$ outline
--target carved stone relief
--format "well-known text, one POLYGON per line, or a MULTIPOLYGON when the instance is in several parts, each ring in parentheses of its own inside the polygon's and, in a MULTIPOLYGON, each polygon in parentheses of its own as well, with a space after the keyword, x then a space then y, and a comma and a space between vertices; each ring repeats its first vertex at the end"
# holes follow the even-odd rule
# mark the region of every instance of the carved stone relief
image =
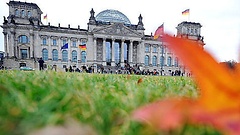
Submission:
POLYGON ((139 37, 141 35, 139 35, 133 31, 132 31, 122 24, 116 24, 114 25, 113 25, 110 27, 100 30, 95 30, 96 33, 98 33, 110 35, 114 35, 127 36, 133 36, 137 37, 135 36, 139 37))

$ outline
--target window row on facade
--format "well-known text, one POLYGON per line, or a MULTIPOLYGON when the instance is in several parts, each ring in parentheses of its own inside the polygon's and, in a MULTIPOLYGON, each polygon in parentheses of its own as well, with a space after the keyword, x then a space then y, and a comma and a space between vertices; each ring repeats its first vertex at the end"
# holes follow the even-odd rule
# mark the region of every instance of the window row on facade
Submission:
MULTIPOLYGON (((62 39, 59 41, 58 39, 54 38, 51 39, 51 43, 48 43, 48 39, 46 37, 42 37, 41 42, 42 45, 48 45, 48 44, 56 46, 59 44, 61 45, 65 45, 67 42, 68 44, 67 39, 62 39)), ((22 44, 26 44, 30 42, 28 37, 25 35, 20 35, 18 38, 18 43, 22 44)), ((77 40, 71 40, 71 46, 74 47, 78 47, 78 43, 77 40)), ((84 45, 86 44, 86 40, 80 40, 79 46, 80 45, 84 45)))
MULTIPOLYGON (((157 53, 158 52, 157 48, 159 47, 155 46, 151 47, 150 45, 145 45, 145 52, 148 53, 152 51, 153 53, 157 53)), ((160 52, 163 53, 167 52, 166 51, 166 47, 162 46, 159 48, 161 48, 160 52)))
POLYGON ((31 11, 27 11, 23 9, 15 9, 15 16, 25 18, 26 17, 30 18, 32 15, 31 11))
MULTIPOLYGON (((165 58, 164 56, 160 56, 159 60, 160 66, 167 66, 172 67, 170 66, 178 67, 179 65, 179 61, 177 57, 175 57, 174 62, 171 56, 168 56, 167 59, 167 63, 165 63, 165 58)), ((144 62, 145 66, 149 66, 150 64, 150 56, 146 55, 145 56, 145 60, 144 62)), ((152 66, 157 66, 157 56, 153 55, 155 56, 152 56, 152 62, 151 60, 152 66)))
MULTIPOLYGON (((58 61, 59 59, 59 51, 57 49, 53 49, 50 53, 47 49, 44 48, 42 51, 42 57, 44 61, 45 61, 49 60, 49 56, 52 56, 52 61, 58 61), (50 55, 48 54, 51 53, 50 55)), ((73 50, 71 53, 71 59, 70 57, 71 62, 78 62, 78 60, 81 60, 82 63, 85 63, 86 61, 86 53, 85 51, 81 51, 81 55, 79 59, 78 56, 78 54, 76 50, 73 50)), ((67 50, 63 50, 61 53, 62 58, 61 61, 64 62, 68 62, 69 58, 68 57, 68 52, 67 50)))
MULTIPOLYGON (((61 39, 53 38, 50 39, 50 43, 48 43, 49 41, 47 37, 41 37, 41 42, 42 40, 41 44, 44 45, 48 45, 48 44, 56 46, 59 44, 62 45, 64 45, 69 42, 68 41, 66 38, 61 39)), ((72 47, 77 47, 78 46, 78 42, 77 39, 73 39, 75 40, 71 40, 69 44, 71 44, 72 47)), ((86 40, 80 40, 79 46, 80 45, 85 45, 86 44, 86 40)))

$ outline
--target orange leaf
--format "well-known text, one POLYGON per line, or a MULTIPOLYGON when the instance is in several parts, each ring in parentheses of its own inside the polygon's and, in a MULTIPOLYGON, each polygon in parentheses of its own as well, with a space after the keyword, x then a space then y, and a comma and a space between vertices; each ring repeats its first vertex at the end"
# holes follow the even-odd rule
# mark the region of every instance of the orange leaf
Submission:
POLYGON ((154 127, 158 129, 159 128, 165 130, 167 130, 181 127, 185 120, 186 122, 186 116, 184 115, 188 114, 189 106, 191 106, 191 104, 193 104, 191 100, 183 100, 175 99, 171 99, 169 100, 165 100, 150 104, 144 107, 140 108, 133 113, 133 118, 141 122, 147 123, 154 127))
POLYGON ((143 82, 143 78, 140 78, 137 83, 138 84, 142 83, 143 82))
POLYGON ((208 53, 204 51, 202 47, 199 46, 198 42, 164 35, 164 39, 167 43, 169 48, 174 51, 174 52, 193 73, 194 76, 200 89, 200 98, 195 101, 191 100, 181 99, 183 100, 170 99, 157 102, 141 108, 136 111, 133 115, 135 119, 148 123, 159 129, 168 130, 174 128, 180 127, 187 122, 194 124, 205 124, 213 126, 224 133, 228 135, 240 135, 240 85, 239 81, 240 75, 240 66, 237 64, 236 69, 232 70, 223 65, 216 62, 212 56, 208 53))
POLYGON ((233 73, 228 70, 231 70, 221 65, 214 60, 211 55, 206 52, 201 48, 197 42, 192 41, 185 39, 177 38, 166 35, 164 37, 165 41, 170 45, 167 46, 175 52, 175 53, 194 74, 201 90, 201 100, 202 104, 209 109, 214 110, 225 107, 228 108, 240 106, 240 102, 232 102, 233 98, 236 100, 240 98, 240 85, 238 81, 237 81, 239 76, 237 76, 233 73), (214 102, 212 101, 214 97, 214 102), (209 102, 212 102, 210 105, 209 102))

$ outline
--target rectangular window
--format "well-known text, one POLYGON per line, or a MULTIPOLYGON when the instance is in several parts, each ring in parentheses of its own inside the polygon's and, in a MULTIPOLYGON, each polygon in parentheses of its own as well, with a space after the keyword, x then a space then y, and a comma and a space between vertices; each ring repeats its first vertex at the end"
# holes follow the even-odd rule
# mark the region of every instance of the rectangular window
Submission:
POLYGON ((86 40, 81 40, 81 45, 86 45, 86 40))
POLYGON ((157 47, 153 47, 153 52, 156 53, 157 51, 157 47))
POLYGON ((160 50, 161 48, 161 52, 162 54, 166 52, 165 51, 164 46, 161 46, 160 50))
POLYGON ((75 47, 76 47, 76 41, 72 41, 72 46, 75 47))
POLYGON ((57 44, 57 40, 55 39, 52 40, 54 46, 58 45, 57 44))
POLYGON ((46 38, 43 38, 42 40, 42 44, 45 45, 47 44, 47 42, 46 38))
POLYGON ((66 39, 63 39, 62 42, 64 46, 66 43, 66 39))
POLYGON ((145 52, 149 52, 150 50, 149 51, 149 46, 145 46, 145 52))
POLYGON ((21 58, 23 59, 27 59, 27 52, 28 54, 27 49, 22 49, 20 50, 21 54, 21 58))

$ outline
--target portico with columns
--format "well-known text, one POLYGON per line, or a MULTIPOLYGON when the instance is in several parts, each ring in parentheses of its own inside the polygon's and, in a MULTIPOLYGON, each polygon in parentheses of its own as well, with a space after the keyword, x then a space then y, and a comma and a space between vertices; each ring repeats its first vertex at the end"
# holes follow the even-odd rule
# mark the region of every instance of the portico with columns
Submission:
MULTIPOLYGON (((140 46, 138 39, 134 40, 135 39, 125 39, 124 37, 118 38, 120 37, 117 38, 113 36, 108 38, 109 37, 104 37, 98 36, 100 37, 94 37, 93 39, 94 41, 93 50, 92 52, 94 57, 93 58, 93 62, 96 64, 100 64, 104 66, 119 66, 123 67, 125 64, 129 64, 131 66, 140 62, 140 59, 137 59, 139 53, 136 51, 141 49, 135 49, 134 51, 134 48, 139 48, 140 46)), ((88 53, 91 53, 91 50, 88 50, 88 53)))

